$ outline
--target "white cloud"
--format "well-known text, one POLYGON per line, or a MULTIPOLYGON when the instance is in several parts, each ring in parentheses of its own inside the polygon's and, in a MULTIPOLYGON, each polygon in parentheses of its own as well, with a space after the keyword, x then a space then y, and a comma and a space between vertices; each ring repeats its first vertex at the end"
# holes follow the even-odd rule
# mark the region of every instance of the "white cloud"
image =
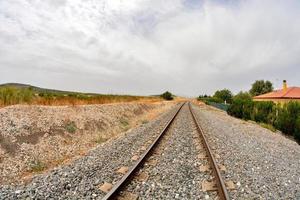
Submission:
POLYGON ((227 87, 237 92, 248 87, 253 80, 261 78, 267 78, 273 81, 277 79, 287 79, 295 85, 300 85, 300 79, 296 76, 300 71, 299 66, 300 40, 300 3, 295 0, 279 1, 275 4, 272 0, 260 1, 236 1, 232 2, 204 1, 193 7, 197 2, 193 0, 169 0, 165 1, 157 0, 113 0, 91 1, 83 0, 46 0, 16 0, 12 1, 2 0, 0 4, 0 76, 1 82, 27 82, 46 87, 55 87, 61 89, 104 92, 143 94, 153 94, 168 89, 178 94, 193 95, 212 92, 217 89, 227 87))

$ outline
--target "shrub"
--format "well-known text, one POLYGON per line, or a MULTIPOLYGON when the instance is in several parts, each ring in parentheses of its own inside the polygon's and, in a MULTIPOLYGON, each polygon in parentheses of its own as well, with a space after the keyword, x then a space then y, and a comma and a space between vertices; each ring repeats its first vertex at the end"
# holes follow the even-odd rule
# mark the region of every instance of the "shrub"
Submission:
POLYGON ((128 120, 123 118, 120 119, 120 124, 121 126, 120 127, 122 131, 126 131, 130 129, 130 125, 128 120))
POLYGON ((295 101, 292 101, 288 103, 287 106, 287 110, 292 118, 294 119, 298 119, 297 118, 300 114, 300 103, 295 101))
POLYGON ((275 123, 275 126, 284 133, 289 135, 293 135, 296 128, 296 121, 300 115, 300 103, 296 102, 290 102, 286 104, 278 111, 278 116, 275 123))
POLYGON ((100 135, 96 137, 95 142, 96 143, 100 144, 105 142, 109 139, 108 138, 104 138, 104 137, 100 135))
POLYGON ((70 121, 72 122, 68 122, 65 126, 65 130, 66 128, 67 132, 71 133, 75 133, 77 129, 76 125, 74 121, 70 121))
POLYGON ((252 116, 254 121, 266 123, 269 123, 270 121, 270 115, 272 114, 273 108, 276 105, 272 102, 267 102, 267 101, 265 102, 256 102, 254 103, 254 107, 252 116))
POLYGON ((298 118, 296 120, 294 133, 294 137, 299 144, 300 144, 300 116, 298 116, 298 118))
POLYGON ((276 104, 272 102, 253 102, 251 96, 247 93, 240 92, 239 94, 234 97, 232 103, 229 107, 227 111, 228 114, 238 118, 244 119, 246 120, 251 119, 259 123, 263 127, 270 129, 271 131, 275 131, 275 128, 281 131, 285 134, 290 135, 294 137, 296 141, 300 143, 300 102, 291 101, 283 105, 281 104, 276 104))
POLYGON ((211 102, 218 103, 223 103, 225 102, 221 99, 217 97, 210 97, 206 99, 205 102, 207 103, 211 102))
POLYGON ((240 98, 234 98, 232 103, 228 108, 227 112, 228 114, 238 118, 241 118, 247 120, 251 119, 252 109, 253 111, 253 106, 254 104, 252 100, 247 100, 240 98))
POLYGON ((123 118, 120 120, 121 125, 124 126, 128 126, 129 124, 128 120, 127 120, 123 118))
POLYGON ((210 103, 224 103, 224 101, 222 99, 215 97, 208 96, 204 97, 205 96, 200 96, 197 98, 198 101, 202 101, 206 104, 210 105, 210 103))
POLYGON ((121 129, 124 131, 126 131, 130 129, 130 125, 127 119, 122 118, 120 121, 121 125, 121 129))
POLYGON ((146 124, 150 121, 147 120, 142 120, 142 124, 146 124))
POLYGON ((173 96, 172 93, 171 93, 167 91, 161 95, 162 98, 166 100, 173 100, 173 96))
POLYGON ((46 166, 43 162, 38 159, 33 159, 35 160, 32 160, 29 166, 31 171, 34 172, 39 172, 43 171, 46 167, 46 166))
POLYGON ((278 116, 275 121, 275 127, 280 130, 284 133, 289 133, 291 129, 292 128, 288 127, 291 123, 291 120, 287 111, 286 105, 284 105, 284 107, 279 109, 278 112, 278 116))

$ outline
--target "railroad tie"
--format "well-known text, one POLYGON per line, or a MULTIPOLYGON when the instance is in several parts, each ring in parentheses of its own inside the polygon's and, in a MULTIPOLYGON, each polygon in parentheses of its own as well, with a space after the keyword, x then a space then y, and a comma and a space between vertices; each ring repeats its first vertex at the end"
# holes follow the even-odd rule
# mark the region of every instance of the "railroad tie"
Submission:
POLYGON ((99 187, 100 190, 106 193, 108 193, 110 191, 113 186, 111 183, 108 183, 106 182, 100 186, 99 187))

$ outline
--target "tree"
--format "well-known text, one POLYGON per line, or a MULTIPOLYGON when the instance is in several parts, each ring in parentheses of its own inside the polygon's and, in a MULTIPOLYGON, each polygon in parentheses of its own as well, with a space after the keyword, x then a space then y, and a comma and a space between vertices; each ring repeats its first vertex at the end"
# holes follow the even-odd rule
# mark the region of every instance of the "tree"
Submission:
POLYGON ((252 87, 249 92, 252 96, 256 96, 270 92, 274 91, 273 90, 273 84, 269 81, 260 80, 256 80, 252 85, 252 87))
POLYGON ((230 103, 232 102, 232 99, 233 95, 231 91, 227 89, 223 89, 223 90, 216 91, 214 95, 212 96, 215 98, 222 100, 222 102, 223 102, 227 101, 225 102, 230 103))
POLYGON ((233 98, 232 102, 227 111, 228 114, 233 116, 247 120, 251 119, 251 115, 253 108, 254 103, 251 96, 248 92, 242 92, 242 91, 233 97, 233 98))
POLYGON ((208 98, 211 97, 206 94, 203 95, 199 95, 197 99, 199 100, 203 100, 208 98))
POLYGON ((161 95, 162 98, 166 100, 173 100, 173 96, 172 93, 171 93, 167 91, 161 95))
POLYGON ((240 92, 236 95, 233 97, 233 101, 235 99, 248 100, 252 100, 252 99, 251 95, 247 92, 241 92, 243 91, 240 92))

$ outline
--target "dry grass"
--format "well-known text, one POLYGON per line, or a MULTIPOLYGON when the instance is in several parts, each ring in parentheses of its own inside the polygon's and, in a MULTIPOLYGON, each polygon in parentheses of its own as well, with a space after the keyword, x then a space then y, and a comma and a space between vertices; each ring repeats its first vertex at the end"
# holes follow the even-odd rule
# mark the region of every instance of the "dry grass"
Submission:
POLYGON ((276 129, 274 128, 275 127, 269 124, 263 123, 259 123, 260 126, 264 128, 268 129, 273 132, 276 132, 276 129))
POLYGON ((95 143, 100 144, 105 142, 109 139, 107 138, 106 138, 99 134, 95 139, 95 143))
POLYGON ((45 168, 46 170, 46 167, 45 162, 44 164, 41 160, 37 159, 34 159, 36 160, 32 160, 29 166, 30 167, 30 171, 35 172, 40 172, 44 170, 45 168))
POLYGON ((63 93, 63 92, 33 91, 32 89, 28 88, 1 87, 0 90, 0 107, 4 107, 6 106, 18 104, 35 105, 47 105, 54 106, 73 105, 73 106, 77 105, 98 104, 102 104, 124 102, 131 102, 135 101, 150 102, 154 102, 161 101, 161 98, 157 97, 134 96, 126 95, 107 95, 95 94, 75 93, 67 92, 63 93))
POLYGON ((30 103, 32 105, 48 105, 52 106, 69 105, 78 105, 97 104, 103 104, 114 103, 125 102, 142 101, 146 101, 153 102, 160 101, 162 100, 158 98, 148 97, 143 97, 127 96, 129 97, 121 96, 117 96, 111 97, 107 96, 103 96, 101 97, 85 99, 78 99, 74 97, 67 97, 57 98, 51 99, 37 98, 30 103))

